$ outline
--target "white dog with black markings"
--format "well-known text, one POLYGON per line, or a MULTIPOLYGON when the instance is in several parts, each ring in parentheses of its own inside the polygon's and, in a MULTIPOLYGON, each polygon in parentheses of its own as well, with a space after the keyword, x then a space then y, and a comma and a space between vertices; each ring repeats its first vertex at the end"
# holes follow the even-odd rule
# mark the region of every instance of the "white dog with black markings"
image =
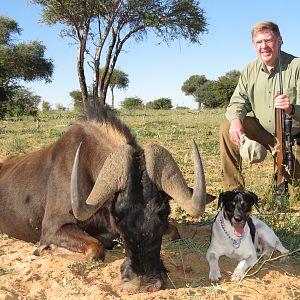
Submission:
POLYGON ((260 220, 254 217, 250 217, 253 205, 258 207, 258 197, 253 193, 245 191, 243 192, 227 192, 221 193, 219 197, 218 208, 222 207, 215 219, 212 228, 211 242, 206 255, 209 265, 209 279, 215 282, 220 280, 221 276, 218 261, 220 256, 224 255, 238 260, 239 262, 231 277, 231 281, 240 281, 244 276, 247 269, 256 263, 258 254, 268 258, 276 248, 282 254, 286 254, 289 252, 282 244, 272 229, 266 224, 260 220))

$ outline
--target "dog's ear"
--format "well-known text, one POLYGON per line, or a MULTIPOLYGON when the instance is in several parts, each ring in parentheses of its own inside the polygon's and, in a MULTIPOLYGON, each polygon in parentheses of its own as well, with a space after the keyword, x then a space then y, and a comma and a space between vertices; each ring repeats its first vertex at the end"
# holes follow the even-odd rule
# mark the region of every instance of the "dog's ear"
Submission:
POLYGON ((259 201, 258 197, 255 193, 247 191, 248 194, 252 197, 254 206, 255 206, 255 207, 259 212, 259 205, 258 201, 259 201))
POLYGON ((218 200, 218 204, 217 208, 218 210, 221 206, 223 202, 224 192, 223 192, 221 193, 220 194, 218 200))
POLYGON ((233 197, 235 193, 231 191, 228 191, 220 193, 218 201, 218 205, 217 209, 219 209, 223 204, 224 206, 225 202, 233 198, 233 197))

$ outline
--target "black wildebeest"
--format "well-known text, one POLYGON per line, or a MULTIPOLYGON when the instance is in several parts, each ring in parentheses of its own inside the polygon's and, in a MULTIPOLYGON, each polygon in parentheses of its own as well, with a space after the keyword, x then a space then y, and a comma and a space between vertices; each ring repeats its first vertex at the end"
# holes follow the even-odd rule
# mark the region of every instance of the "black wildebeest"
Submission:
POLYGON ((169 199, 173 198, 182 208, 192 215, 200 215, 204 210, 205 204, 212 199, 206 192, 203 170, 199 153, 195 144, 194 154, 196 165, 195 185, 193 193, 188 187, 178 166, 168 151, 159 145, 153 144, 142 149, 138 144, 128 128, 110 111, 105 108, 98 120, 79 121, 73 125, 56 142, 45 149, 22 155, 7 157, 0 165, 0 231, 26 241, 39 241, 40 245, 37 252, 42 253, 45 248, 58 249, 68 256, 80 255, 87 260, 96 258, 104 259, 105 249, 112 247, 112 240, 119 234, 124 241, 126 257, 121 267, 122 287, 130 291, 135 291, 141 288, 159 289, 164 287, 166 270, 160 258, 160 252, 163 234, 170 229, 168 218, 170 210, 169 199))

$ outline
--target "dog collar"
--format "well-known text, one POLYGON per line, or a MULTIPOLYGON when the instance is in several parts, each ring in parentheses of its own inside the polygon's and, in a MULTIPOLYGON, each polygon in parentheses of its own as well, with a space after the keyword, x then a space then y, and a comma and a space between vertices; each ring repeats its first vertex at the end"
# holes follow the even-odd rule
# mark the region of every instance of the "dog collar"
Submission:
POLYGON ((221 215, 220 222, 221 226, 226 236, 232 241, 233 247, 234 249, 238 249, 240 247, 241 241, 243 237, 241 237, 237 239, 232 238, 228 232, 226 231, 222 216, 221 215))

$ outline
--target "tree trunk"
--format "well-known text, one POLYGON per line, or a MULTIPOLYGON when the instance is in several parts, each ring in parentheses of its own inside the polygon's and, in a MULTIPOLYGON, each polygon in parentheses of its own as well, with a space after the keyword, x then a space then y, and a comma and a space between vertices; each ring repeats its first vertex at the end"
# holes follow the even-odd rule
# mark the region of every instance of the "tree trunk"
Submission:
POLYGON ((85 76, 84 72, 84 68, 83 63, 84 63, 83 58, 83 51, 81 47, 81 45, 79 49, 78 48, 77 66, 77 70, 79 81, 81 93, 82 97, 83 105, 84 112, 88 114, 89 110, 89 107, 88 94, 85 76))
POLYGON ((114 109, 114 92, 113 88, 111 88, 112 102, 112 109, 114 109))
POLYGON ((102 90, 99 97, 99 101, 100 105, 105 105, 106 101, 107 89, 106 91, 102 90))

